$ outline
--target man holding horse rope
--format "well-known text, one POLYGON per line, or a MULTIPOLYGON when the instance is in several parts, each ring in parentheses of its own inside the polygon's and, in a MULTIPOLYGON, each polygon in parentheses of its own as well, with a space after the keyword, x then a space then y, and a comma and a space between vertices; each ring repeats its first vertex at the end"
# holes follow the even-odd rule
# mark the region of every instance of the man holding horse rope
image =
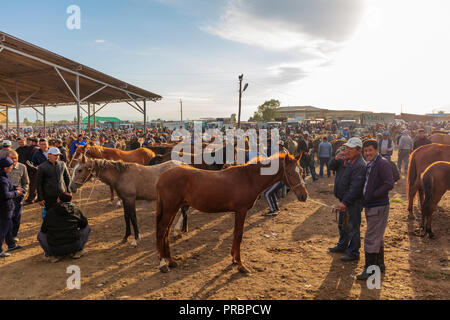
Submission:
POLYGON ((366 163, 361 154, 362 150, 362 142, 359 138, 353 137, 344 144, 345 148, 344 152, 339 152, 329 163, 330 169, 337 172, 335 180, 334 191, 335 196, 339 199, 340 203, 338 206, 339 214, 339 239, 335 247, 329 249, 330 252, 346 252, 346 255, 341 257, 341 261, 353 261, 359 259, 360 239, 360 229, 363 192, 366 170, 366 163), (345 230, 344 223, 345 211, 348 216, 348 230, 345 230))

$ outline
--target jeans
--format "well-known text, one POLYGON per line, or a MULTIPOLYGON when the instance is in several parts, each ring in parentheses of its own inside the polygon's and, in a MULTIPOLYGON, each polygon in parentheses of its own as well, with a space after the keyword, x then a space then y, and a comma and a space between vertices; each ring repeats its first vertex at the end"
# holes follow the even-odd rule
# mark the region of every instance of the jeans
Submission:
POLYGON ((403 161, 404 167, 404 173, 406 174, 408 170, 409 158, 410 154, 410 150, 408 149, 400 149, 398 155, 397 168, 398 166, 399 171, 401 171, 401 166, 403 161))
POLYGON ((24 196, 23 195, 18 197, 15 200, 15 206, 12 218, 12 226, 10 230, 11 234, 11 238, 13 238, 17 237, 20 226, 23 203, 24 196))
POLYGON ((49 246, 47 239, 47 234, 39 231, 37 238, 41 246, 44 251, 45 256, 60 256, 68 254, 77 252, 83 250, 88 240, 89 235, 91 231, 90 225, 85 226, 87 227, 80 229, 80 239, 73 243, 57 247, 53 247, 49 246))
POLYGON ((0 219, 0 253, 4 251, 3 250, 2 247, 4 239, 9 248, 11 248, 15 247, 15 241, 13 240, 11 235, 12 221, 11 219, 0 219))
POLYGON ((326 165, 327 171, 327 176, 330 177, 330 170, 328 164, 330 158, 319 158, 320 163, 320 167, 319 176, 322 177, 323 177, 323 171, 324 165, 326 165))
POLYGON ((361 213, 363 208, 361 200, 357 200, 353 205, 347 207, 348 217, 348 231, 346 232, 343 227, 343 212, 339 212, 338 228, 339 232, 339 239, 337 245, 338 248, 347 249, 347 254, 350 256, 359 256, 359 250, 361 246, 360 230, 361 220, 361 213))
POLYGON ((284 184, 281 181, 276 183, 267 189, 264 194, 267 202, 271 211, 273 212, 279 210, 277 200, 276 194, 278 190, 281 190, 284 184))
POLYGON ((300 161, 300 163, 306 173, 308 173, 308 168, 314 181, 316 179, 316 175, 314 163, 314 158, 313 160, 312 156, 308 156, 310 157, 302 158, 300 161))

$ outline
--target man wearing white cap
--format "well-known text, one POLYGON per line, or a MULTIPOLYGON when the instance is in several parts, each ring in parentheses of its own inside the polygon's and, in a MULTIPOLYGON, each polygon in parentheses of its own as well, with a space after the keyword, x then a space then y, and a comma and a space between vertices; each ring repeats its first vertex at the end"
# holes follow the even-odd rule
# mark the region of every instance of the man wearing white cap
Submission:
POLYGON ((334 193, 340 202, 338 206, 339 214, 339 239, 335 247, 329 249, 330 252, 340 252, 347 254, 341 257, 341 261, 351 261, 359 259, 359 250, 361 245, 360 234, 361 214, 363 207, 362 203, 363 195, 363 189, 365 181, 366 167, 366 163, 361 154, 362 150, 362 141, 358 138, 354 137, 349 139, 345 145, 345 150, 337 154, 329 163, 330 170, 337 171, 336 175, 334 189, 334 193), (344 227, 344 212, 348 213, 348 230, 346 231, 344 227))
POLYGON ((11 150, 11 145, 12 145, 10 140, 3 140, 2 145, 2 149, 0 151, 0 158, 8 157, 9 153, 11 150))
POLYGON ((64 162, 58 160, 60 153, 58 148, 53 147, 48 150, 48 160, 39 165, 37 176, 38 201, 41 206, 45 206, 46 212, 57 202, 58 196, 62 193, 69 191, 68 187, 70 184, 70 178, 68 170, 64 162))

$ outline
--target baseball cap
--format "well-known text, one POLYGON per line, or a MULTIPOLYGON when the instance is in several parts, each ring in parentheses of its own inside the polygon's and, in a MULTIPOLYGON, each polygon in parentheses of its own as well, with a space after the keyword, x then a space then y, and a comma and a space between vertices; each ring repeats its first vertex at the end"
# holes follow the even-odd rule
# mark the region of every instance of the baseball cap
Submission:
POLYGON ((309 135, 309 132, 308 131, 304 131, 303 134, 305 135, 309 135))
POLYGON ((11 146, 11 141, 9 140, 3 140, 3 144, 2 142, 3 146, 11 146))
POLYGON ((362 142, 360 138, 352 137, 343 145, 346 146, 347 146, 351 148, 359 147, 362 148, 362 142))
POLYGON ((61 153, 59 149, 54 147, 53 147, 48 150, 48 154, 57 155, 59 155, 61 153))
POLYGON ((384 135, 389 135, 388 131, 384 131, 383 134, 384 135))

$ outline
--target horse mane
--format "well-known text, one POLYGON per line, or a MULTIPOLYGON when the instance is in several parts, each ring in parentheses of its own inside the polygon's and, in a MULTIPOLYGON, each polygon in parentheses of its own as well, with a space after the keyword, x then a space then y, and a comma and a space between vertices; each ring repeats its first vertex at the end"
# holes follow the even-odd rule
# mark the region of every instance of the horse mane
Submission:
POLYGON ((98 173, 101 169, 102 170, 112 169, 119 172, 120 173, 126 170, 135 164, 130 163, 126 163, 121 160, 117 161, 102 159, 91 159, 92 163, 92 168, 93 166, 94 171, 98 173))
POLYGON ((295 160, 295 158, 293 155, 284 153, 275 153, 269 157, 259 156, 253 158, 247 162, 247 163, 234 166, 235 167, 242 167, 246 166, 257 165, 262 167, 266 167, 270 166, 270 162, 274 160, 284 160, 287 158, 290 160, 295 160))
POLYGON ((102 155, 103 147, 95 145, 93 146, 86 146, 86 153, 90 152, 89 153, 90 155, 95 158, 102 158, 102 155))

